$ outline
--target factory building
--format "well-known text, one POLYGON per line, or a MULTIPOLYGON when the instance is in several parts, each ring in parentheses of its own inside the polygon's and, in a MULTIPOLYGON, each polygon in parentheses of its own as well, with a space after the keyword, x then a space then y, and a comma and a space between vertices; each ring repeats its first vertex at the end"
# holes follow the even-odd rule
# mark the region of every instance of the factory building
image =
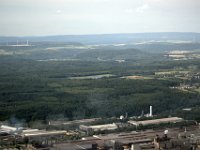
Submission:
POLYGON ((152 141, 152 139, 147 138, 145 139, 139 139, 135 140, 129 139, 118 140, 118 142, 120 146, 117 147, 116 150, 144 150, 145 148, 145 150, 149 149, 147 150, 152 150, 154 149, 154 145, 152 141))
POLYGON ((57 142, 61 139, 65 139, 64 138, 67 134, 67 132, 63 130, 54 131, 50 131, 34 129, 26 129, 28 130, 23 130, 21 134, 21 136, 27 139, 28 139, 29 142, 36 141, 37 141, 43 145, 48 145, 50 146, 56 143, 59 143, 57 142))
POLYGON ((26 141, 26 144, 30 143, 35 142, 42 146, 50 146, 56 143, 67 136, 67 132, 63 130, 56 130, 52 131, 33 129, 23 129, 22 127, 18 128, 13 127, 5 125, 1 125, 0 128, 0 149, 3 147, 9 147, 13 145, 13 143, 22 143, 26 141))
POLYGON ((54 125, 52 126, 56 125, 54 126, 63 125, 69 125, 80 124, 84 124, 94 122, 99 120, 102 118, 93 118, 89 119, 85 119, 77 120, 70 121, 66 121, 62 120, 64 121, 60 120, 61 121, 57 120, 58 121, 49 120, 49 125, 54 125))
POLYGON ((79 126, 80 129, 87 132, 88 133, 90 133, 94 131, 99 131, 110 130, 114 130, 118 128, 118 127, 114 122, 113 124, 109 124, 99 125, 90 126, 82 125, 79 126))
POLYGON ((161 137, 157 135, 155 139, 154 140, 155 149, 162 150, 170 150, 168 149, 173 150, 200 150, 199 141, 199 137, 195 135, 191 135, 187 136, 185 131, 181 136, 179 134, 178 138, 171 138, 167 136, 169 135, 163 135, 165 136, 161 137))
POLYGON ((143 126, 148 125, 158 124, 167 123, 174 123, 183 121, 183 119, 178 117, 171 117, 169 118, 154 119, 152 120, 136 121, 128 121, 128 123, 129 123, 136 126, 143 125, 143 126))
POLYGON ((53 136, 56 135, 54 136, 59 135, 66 135, 67 133, 67 132, 63 130, 53 131, 40 130, 36 129, 26 129, 28 130, 23 130, 21 134, 22 136, 29 137, 45 136, 51 136, 49 135, 53 136))
POLYGON ((51 147, 50 150, 100 150, 96 147, 99 146, 95 143, 79 143, 75 144, 71 143, 59 143, 57 144, 53 146, 55 147, 51 147))

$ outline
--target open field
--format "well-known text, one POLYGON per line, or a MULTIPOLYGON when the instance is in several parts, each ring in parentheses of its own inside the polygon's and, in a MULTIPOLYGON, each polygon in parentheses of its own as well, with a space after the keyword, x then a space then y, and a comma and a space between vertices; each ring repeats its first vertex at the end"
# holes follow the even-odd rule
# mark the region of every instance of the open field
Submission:
POLYGON ((127 76, 123 77, 120 78, 122 78, 129 79, 138 80, 142 80, 155 79, 151 76, 127 76))

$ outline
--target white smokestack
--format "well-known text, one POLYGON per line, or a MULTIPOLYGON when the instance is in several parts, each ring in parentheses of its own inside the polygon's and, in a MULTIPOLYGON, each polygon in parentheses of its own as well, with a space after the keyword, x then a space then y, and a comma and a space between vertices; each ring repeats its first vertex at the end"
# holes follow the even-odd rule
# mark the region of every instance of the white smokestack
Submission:
POLYGON ((152 117, 153 116, 152 113, 152 106, 150 106, 150 111, 149 116, 152 117))
POLYGON ((168 134, 168 130, 165 130, 164 133, 166 136, 168 134))

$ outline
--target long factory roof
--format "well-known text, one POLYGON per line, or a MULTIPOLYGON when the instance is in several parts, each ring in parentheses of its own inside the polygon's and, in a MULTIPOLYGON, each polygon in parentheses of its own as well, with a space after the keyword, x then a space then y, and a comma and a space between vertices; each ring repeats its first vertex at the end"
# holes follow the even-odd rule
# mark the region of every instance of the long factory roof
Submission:
POLYGON ((183 121, 183 119, 178 117, 171 117, 169 118, 154 119, 152 120, 136 121, 127 121, 131 124, 136 125, 140 125, 141 123, 141 125, 156 124, 164 123, 173 122, 178 122, 183 121))
POLYGON ((63 130, 59 131, 50 131, 42 130, 32 129, 30 130, 23 130, 22 134, 25 136, 29 137, 36 136, 41 136, 56 135, 60 135, 68 133, 67 132, 63 130))

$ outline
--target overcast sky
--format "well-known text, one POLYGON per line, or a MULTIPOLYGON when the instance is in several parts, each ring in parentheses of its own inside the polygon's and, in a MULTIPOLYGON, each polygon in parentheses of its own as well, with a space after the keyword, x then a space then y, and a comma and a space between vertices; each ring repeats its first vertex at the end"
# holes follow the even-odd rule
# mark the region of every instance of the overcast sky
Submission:
POLYGON ((0 36, 8 36, 47 35, 91 34, 116 33, 127 33, 150 32, 200 32, 200 0, 0 0, 0 36))

